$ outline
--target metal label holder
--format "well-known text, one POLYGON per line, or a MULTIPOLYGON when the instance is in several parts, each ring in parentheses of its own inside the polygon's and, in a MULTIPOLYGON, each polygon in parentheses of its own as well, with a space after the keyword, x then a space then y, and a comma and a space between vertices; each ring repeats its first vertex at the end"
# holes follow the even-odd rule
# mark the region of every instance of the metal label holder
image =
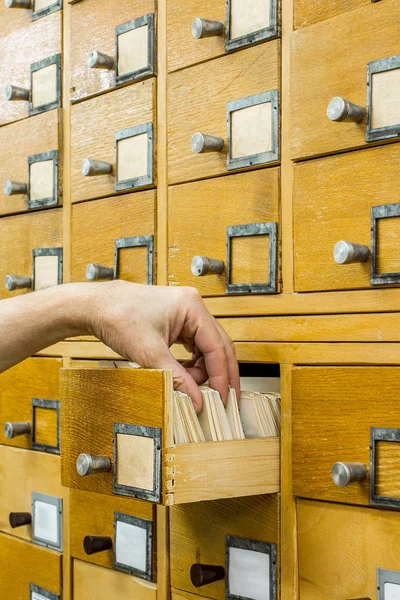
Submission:
POLYGON ((50 14, 58 11, 62 9, 62 0, 55 0, 55 2, 48 6, 44 8, 36 10, 35 8, 36 2, 36 0, 33 0, 32 7, 32 21, 34 21, 46 16, 50 14))
POLYGON ((278 36, 278 0, 270 0, 269 17, 269 26, 260 30, 255 31, 239 37, 231 39, 231 0, 226 0, 226 27, 225 50, 227 52, 236 50, 268 39, 272 39, 278 36))
POLYGON ((157 428, 135 425, 131 425, 119 423, 114 423, 114 438, 113 442, 114 446, 113 457, 113 493, 120 495, 132 497, 152 502, 161 503, 161 458, 162 438, 161 429, 157 428), (154 442, 153 472, 154 474, 153 485, 153 489, 151 490, 124 485, 117 483, 117 434, 139 436, 153 438, 154 442))
POLYGON ((48 600, 60 600, 60 596, 51 592, 48 591, 32 583, 30 583, 30 600, 32 600, 33 596, 33 594, 37 594, 48 600))
POLYGON ((372 96, 373 74, 380 73, 400 68, 400 55, 396 55, 396 56, 369 62, 367 66, 367 79, 366 134, 366 141, 371 142, 395 138, 400 136, 400 124, 390 125, 384 127, 372 128, 372 96))
POLYGON ((400 272, 394 273, 377 273, 377 247, 378 241, 377 222, 379 219, 400 217, 400 203, 392 204, 372 207, 371 212, 371 260, 370 281, 371 285, 389 285, 400 284, 400 272))
POLYGON ((35 258, 41 256, 58 256, 58 279, 57 284, 60 285, 63 279, 63 248, 37 248, 32 250, 32 290, 35 291, 35 258))
POLYGON ((370 480, 369 503, 372 506, 387 508, 395 508, 400 509, 400 498, 394 498, 382 496, 378 496, 375 492, 376 455, 376 442, 400 442, 400 429, 386 428, 377 428, 371 427, 370 434, 370 480))
POLYGON ((226 294, 238 294, 253 293, 268 294, 277 293, 277 223, 273 222, 260 223, 234 226, 228 226, 226 232, 226 294), (263 283, 231 284, 232 264, 232 244, 231 240, 235 237, 252 237, 259 235, 269 235, 268 282, 263 283))
POLYGON ((236 548, 268 554, 270 557, 269 582, 269 596, 270 600, 277 600, 277 584, 276 561, 276 544, 275 544, 226 535, 225 540, 226 577, 226 600, 251 600, 253 599, 231 594, 229 586, 229 548, 236 548))
POLYGON ((385 584, 390 583, 400 586, 400 572, 389 570, 377 568, 376 581, 377 579, 377 600, 385 600, 385 592, 384 588, 385 584))
POLYGON ((228 101, 226 111, 227 133, 228 148, 227 157, 227 170, 232 170, 275 162, 279 161, 279 91, 275 89, 229 102, 228 101), (270 103, 272 104, 271 135, 271 150, 247 156, 231 158, 232 138, 232 129, 231 116, 233 112, 261 104, 270 103))
POLYGON ((59 498, 39 493, 32 491, 31 499, 32 509, 32 541, 38 545, 60 552, 62 552, 63 547, 62 524, 63 511, 62 504, 62 498, 59 498), (55 506, 57 510, 57 543, 49 542, 50 541, 37 537, 35 534, 35 502, 38 501, 55 506))
POLYGON ((150 13, 132 20, 116 27, 115 32, 115 57, 116 85, 149 77, 155 75, 155 38, 154 13, 150 13), (147 66, 125 74, 121 75, 118 74, 119 53, 119 42, 118 38, 120 35, 143 26, 148 26, 148 61, 147 66))
POLYGON ((38 398, 32 398, 31 404, 32 406, 32 423, 31 446, 32 450, 35 450, 58 455, 60 454, 60 402, 56 400, 49 400, 38 398), (57 441, 56 446, 52 446, 36 442, 36 408, 42 408, 56 411, 57 426, 56 433, 56 437, 57 441))
POLYGON ((59 170, 58 159, 58 150, 54 150, 43 153, 28 156, 28 209, 40 208, 43 207, 54 206, 58 204, 58 174, 59 170), (31 187, 30 183, 31 179, 30 172, 32 164, 39 162, 50 161, 48 160, 53 160, 53 192, 52 197, 35 200, 31 200, 30 195, 30 191, 31 187))
POLYGON ((118 180, 116 173, 115 180, 115 191, 121 191, 141 188, 153 185, 154 175, 153 158, 154 154, 153 131, 153 124, 149 122, 115 132, 115 158, 116 172, 117 174, 118 158, 118 142, 121 140, 133 137, 138 135, 147 134, 148 138, 147 151, 147 159, 148 169, 147 174, 129 179, 125 180, 118 180))
POLYGON ((113 559, 113 568, 126 573, 131 574, 146 580, 152 581, 152 549, 153 527, 152 521, 147 520, 129 515, 118 512, 114 512, 114 542, 113 546, 114 550, 113 559), (146 571, 140 570, 122 563, 118 563, 116 557, 117 535, 117 522, 123 522, 133 526, 143 528, 146 532, 146 571))
POLYGON ((36 62, 31 64, 30 68, 31 76, 31 90, 29 108, 29 116, 31 116, 52 110, 61 107, 61 89, 62 85, 61 80, 61 54, 55 54, 38 62, 36 62), (32 102, 32 89, 33 73, 49 66, 53 64, 56 64, 56 100, 47 104, 44 104, 39 106, 33 107, 32 102))
POLYGON ((114 279, 118 279, 119 251, 121 249, 139 247, 147 247, 147 258, 146 281, 147 285, 153 285, 153 263, 154 241, 154 236, 137 236, 135 237, 119 238, 115 240, 114 263, 114 279))

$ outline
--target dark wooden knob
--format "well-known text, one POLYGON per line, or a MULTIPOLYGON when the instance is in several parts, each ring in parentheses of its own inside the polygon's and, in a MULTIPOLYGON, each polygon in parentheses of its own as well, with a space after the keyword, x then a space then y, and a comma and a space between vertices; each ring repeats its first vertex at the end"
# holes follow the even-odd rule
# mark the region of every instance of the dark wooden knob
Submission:
POLYGON ((84 539, 83 545, 85 553, 89 555, 105 551, 111 549, 113 545, 112 538, 105 536, 86 536, 84 539))
POLYGON ((31 514, 26 512, 11 512, 9 515, 9 522, 11 527, 13 528, 22 527, 20 526, 30 525, 32 521, 31 514))
POLYGON ((195 563, 191 567, 190 573, 191 583, 196 587, 200 587, 224 579, 225 575, 225 570, 223 566, 219 566, 195 563))

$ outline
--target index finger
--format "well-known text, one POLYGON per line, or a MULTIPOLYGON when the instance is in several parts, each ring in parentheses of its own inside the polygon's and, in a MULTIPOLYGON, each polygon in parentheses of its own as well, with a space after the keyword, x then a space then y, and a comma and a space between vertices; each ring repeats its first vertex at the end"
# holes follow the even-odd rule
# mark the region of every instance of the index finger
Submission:
POLYGON ((205 318, 201 319, 194 335, 194 340, 197 348, 203 354, 206 368, 209 378, 210 387, 216 390, 220 393, 222 399, 225 405, 227 400, 229 383, 227 359, 224 341, 221 335, 214 319, 210 314, 205 318))

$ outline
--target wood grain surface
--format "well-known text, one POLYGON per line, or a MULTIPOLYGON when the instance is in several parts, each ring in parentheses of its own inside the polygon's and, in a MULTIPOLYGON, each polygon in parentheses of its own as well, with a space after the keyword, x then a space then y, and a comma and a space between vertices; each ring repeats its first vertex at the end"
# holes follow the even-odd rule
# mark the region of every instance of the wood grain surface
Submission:
POLYGON ((311 25, 320 21, 326 20, 356 9, 368 6, 373 10, 375 5, 369 0, 337 0, 334 2, 326 2, 323 0, 295 0, 294 9, 294 20, 296 29, 311 25))
POLYGON ((57 446, 58 416, 56 410, 47 408, 35 407, 35 443, 42 444, 53 447, 57 446))

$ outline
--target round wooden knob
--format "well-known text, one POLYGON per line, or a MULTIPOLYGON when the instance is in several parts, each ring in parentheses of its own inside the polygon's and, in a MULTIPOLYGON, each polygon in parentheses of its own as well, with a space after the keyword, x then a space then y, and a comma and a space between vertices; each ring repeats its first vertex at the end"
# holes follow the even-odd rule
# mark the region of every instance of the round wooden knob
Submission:
POLYGON ((86 536, 83 541, 83 545, 85 553, 89 555, 105 551, 111 549, 113 545, 112 537, 102 536, 86 536))
POLYGON ((225 575, 225 570, 223 566, 219 566, 203 564, 196 563, 191 566, 190 572, 190 576, 192 584, 196 587, 201 587, 223 579, 224 579, 225 575))
POLYGON ((30 525, 32 521, 31 514, 26 512, 11 512, 9 515, 9 521, 10 525, 12 528, 16 528, 27 525, 30 525))

